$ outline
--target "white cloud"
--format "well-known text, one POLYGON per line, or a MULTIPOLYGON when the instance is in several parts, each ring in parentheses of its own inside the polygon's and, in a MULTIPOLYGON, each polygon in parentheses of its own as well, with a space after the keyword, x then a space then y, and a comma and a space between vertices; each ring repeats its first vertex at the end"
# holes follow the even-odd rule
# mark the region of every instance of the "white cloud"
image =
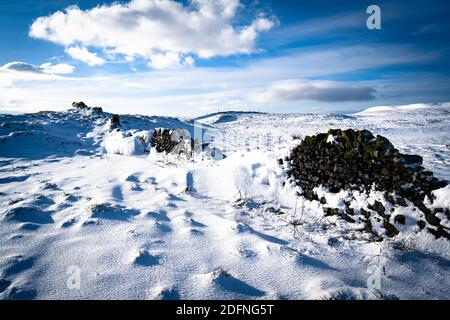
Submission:
POLYGON ((183 57, 179 54, 175 52, 167 52, 163 54, 153 54, 150 58, 149 66, 154 69, 162 69, 175 68, 183 66, 191 65, 195 62, 191 56, 183 57))
POLYGON ((74 67, 68 64, 58 64, 46 63, 38 66, 24 62, 19 61, 15 61, 6 64, 1 67, 0 66, 0 70, 6 71, 19 72, 33 73, 38 74, 68 74, 72 73, 75 69, 74 67))
POLYGON ((0 68, 2 70, 7 70, 21 72, 37 73, 41 73, 43 72, 41 68, 37 66, 27 63, 19 61, 15 61, 6 64, 1 67, 0 68))
POLYGON ((45 63, 40 66, 40 68, 45 72, 43 73, 56 74, 70 74, 74 72, 75 68, 74 66, 67 64, 62 63, 60 64, 45 63))
POLYGON ((105 64, 106 61, 102 58, 97 56, 97 54, 95 53, 90 52, 87 48, 83 47, 78 47, 74 46, 76 47, 70 47, 66 49, 67 54, 68 54, 73 58, 80 61, 84 62, 90 66, 94 66, 101 65, 105 64))
POLYGON ((361 101, 373 100, 375 91, 373 88, 365 86, 357 86, 353 84, 341 83, 330 81, 308 81, 290 80, 288 81, 280 81, 265 89, 250 95, 250 100, 257 103, 267 103, 293 101, 301 101, 305 100, 325 102, 361 101))
POLYGON ((207 112, 228 109, 248 109, 281 112, 341 111, 383 104, 406 104, 419 101, 428 102, 448 101, 450 89, 450 79, 432 73, 428 75, 420 74, 383 74, 368 81, 357 81, 327 82, 320 87, 320 82, 310 79, 327 79, 361 70, 373 70, 385 66, 430 60, 430 56, 421 54, 417 49, 396 45, 379 47, 377 52, 373 47, 352 46, 344 48, 316 47, 307 50, 302 49, 282 57, 259 59, 248 64, 231 67, 172 68, 150 72, 133 72, 100 76, 80 77, 28 72, 20 72, 0 69, 0 112, 17 112, 47 110, 66 110, 73 101, 84 101, 90 105, 100 106, 109 112, 150 114, 179 116, 184 115, 200 115, 207 112), (343 100, 343 94, 355 93, 351 88, 374 88, 377 99, 369 101, 348 101, 329 103, 329 100, 343 100), (272 93, 263 99, 257 95, 264 95, 266 91, 272 93), (308 96, 317 100, 301 100, 308 96), (308 93, 306 88, 311 88, 312 93, 308 93), (298 83, 304 85, 300 89, 298 83), (382 58, 378 52, 383 52, 382 58))
POLYGON ((194 65, 195 61, 194 58, 190 57, 192 56, 188 56, 184 58, 184 65, 189 66, 190 66, 194 65))
MULTIPOLYGON (((126 3, 116 3, 100 6, 87 10, 82 10, 75 6, 68 7, 64 12, 59 11, 49 16, 38 18, 32 25, 29 32, 31 37, 46 40, 63 45, 71 51, 75 57, 86 56, 87 48, 96 48, 101 49, 105 52, 123 55, 129 59, 133 57, 141 57, 150 60, 150 65, 160 66, 166 64, 155 63, 154 60, 167 59, 177 60, 175 54, 188 56, 194 54, 201 58, 207 58, 215 56, 227 56, 237 54, 247 54, 255 51, 255 44, 259 33, 269 30, 274 26, 274 21, 259 14, 250 24, 237 26, 236 20, 238 11, 241 5, 239 0, 192 0, 186 4, 172 0, 133 0, 126 3)), ((101 58, 97 57, 94 61, 100 64, 101 58)))

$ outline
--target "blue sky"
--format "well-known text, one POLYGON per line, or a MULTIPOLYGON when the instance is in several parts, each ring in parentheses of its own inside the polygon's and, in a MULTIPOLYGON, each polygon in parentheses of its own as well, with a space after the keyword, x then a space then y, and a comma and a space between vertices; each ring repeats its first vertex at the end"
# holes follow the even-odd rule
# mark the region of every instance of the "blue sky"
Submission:
POLYGON ((275 112, 351 112, 371 106, 450 101, 450 4, 439 0, 403 1, 273 1, 205 0, 179 1, 135 0, 131 1, 59 0, 41 1, 0 2, 0 112, 27 112, 45 109, 64 110, 74 101, 81 100, 112 112, 172 115, 198 115, 219 110, 259 110, 275 112), (367 6, 377 4, 381 11, 381 30, 369 30, 366 25, 367 6))

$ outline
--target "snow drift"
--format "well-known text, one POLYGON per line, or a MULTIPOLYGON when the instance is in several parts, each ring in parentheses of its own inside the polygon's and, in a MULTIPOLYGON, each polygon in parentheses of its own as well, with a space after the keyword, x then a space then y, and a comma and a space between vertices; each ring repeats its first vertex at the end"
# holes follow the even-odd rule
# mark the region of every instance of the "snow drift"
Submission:
POLYGON ((148 151, 148 137, 151 136, 151 132, 131 132, 125 133, 119 130, 113 130, 112 132, 106 135, 101 145, 106 152, 112 154, 118 154, 131 156, 136 155, 141 155, 148 151))
MULTIPOLYGON (((263 114, 235 113, 224 121, 214 116, 205 117, 205 134, 218 135, 208 141, 229 156, 220 162, 204 156, 181 162, 162 154, 142 156, 148 146, 145 134, 156 128, 182 128, 192 132, 192 123, 173 118, 120 115, 121 132, 111 130, 108 121, 111 115, 106 112, 101 116, 79 110, 67 112, 20 115, 0 115, 0 136, 9 147, 0 149, 0 299, 398 299, 448 299, 450 295, 450 242, 419 229, 416 223, 422 213, 409 202, 404 206, 390 205, 377 190, 370 193, 346 192, 332 193, 323 188, 316 188, 317 195, 336 208, 344 207, 350 200, 350 208, 370 209, 378 201, 389 210, 394 209, 392 217, 403 215, 406 220, 395 237, 374 243, 361 229, 363 225, 348 222, 336 216, 324 217, 323 204, 316 200, 311 201, 301 196, 299 187, 286 182, 286 171, 278 164, 303 137, 336 128, 368 129, 389 139, 401 152, 423 156, 423 165, 442 179, 450 179, 448 141, 450 122, 450 108, 429 106, 406 112, 393 110, 372 115, 263 114), (28 143, 27 137, 15 142, 17 132, 32 132, 39 131, 29 142, 46 152, 26 152, 20 145, 28 143), (81 271, 81 289, 71 290, 67 285, 68 272, 81 271), (379 288, 370 282, 371 276, 379 276, 379 288), (66 149, 58 143, 60 138, 71 142, 66 149)), ((432 191, 436 198, 429 207, 449 208, 449 187, 432 191)), ((445 211, 435 214, 445 224, 445 211)), ((381 225, 374 220, 373 225, 376 231, 381 225)))

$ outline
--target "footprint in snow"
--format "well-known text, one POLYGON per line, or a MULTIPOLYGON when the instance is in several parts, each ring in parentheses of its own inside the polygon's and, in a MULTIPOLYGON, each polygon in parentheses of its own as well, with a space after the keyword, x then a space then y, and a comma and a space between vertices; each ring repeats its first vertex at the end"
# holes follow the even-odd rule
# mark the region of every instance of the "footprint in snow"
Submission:
POLYGON ((193 213, 189 211, 186 211, 183 213, 186 218, 190 218, 193 217, 194 214, 193 213))
POLYGON ((182 226, 188 226, 196 228, 205 228, 206 226, 206 225, 202 223, 197 221, 190 217, 186 217, 185 215, 182 215, 175 218, 174 217, 174 222, 182 226))
POLYGON ((120 201, 122 201, 124 199, 121 187, 117 185, 112 188, 112 196, 115 200, 120 201))
POLYGON ((37 230, 40 226, 39 224, 31 223, 25 223, 20 226, 21 231, 22 230, 30 231, 34 231, 37 230))
POLYGON ((7 300, 31 300, 36 298, 37 294, 36 290, 23 288, 21 287, 11 287, 13 288, 9 288, 3 293, 5 294, 4 299, 7 300))
POLYGON ((129 188, 130 188, 131 191, 143 191, 144 189, 137 183, 132 183, 129 188))
POLYGON ((24 235, 20 234, 14 234, 16 235, 12 235, 9 239, 10 240, 14 240, 12 241, 16 240, 19 240, 24 238, 24 235))
POLYGON ((297 259, 297 263, 298 263, 300 267, 304 268, 305 267, 311 267, 319 269, 323 269, 331 271, 336 269, 330 266, 326 263, 316 258, 314 258, 310 256, 304 255, 300 255, 297 259))
POLYGON ((22 176, 13 176, 2 178, 0 178, 0 184, 4 184, 18 182, 22 182, 28 179, 29 177, 29 175, 24 175, 22 176))
POLYGON ((196 229, 192 228, 194 229, 190 229, 190 231, 189 231, 191 235, 196 236, 203 236, 204 234, 205 233, 200 230, 196 229))
POLYGON ((177 290, 169 286, 157 286, 150 291, 149 295, 149 299, 154 300, 180 300, 180 295, 177 290))
POLYGON ((63 228, 67 228, 73 225, 77 222, 77 219, 76 218, 73 218, 69 219, 62 223, 61 226, 63 228))
POLYGON ((65 200, 67 202, 76 202, 82 199, 82 198, 83 197, 70 194, 67 194, 65 200))
POLYGON ((168 200, 171 201, 187 201, 173 194, 171 194, 169 193, 167 197, 168 200))
POLYGON ((231 228, 234 232, 239 233, 249 233, 254 235, 260 238, 265 241, 280 245, 287 245, 288 243, 287 241, 278 238, 261 232, 254 229, 250 226, 246 224, 241 222, 237 222, 236 225, 231 228))
POLYGON ((120 205, 112 205, 108 203, 102 204, 97 204, 89 206, 87 210, 91 212, 91 218, 99 218, 103 219, 116 220, 126 221, 131 217, 139 215, 140 211, 136 209, 130 209, 120 205))
POLYGON ((9 276, 17 274, 29 269, 33 266, 35 259, 36 258, 32 257, 26 258, 21 255, 14 255, 16 256, 12 256, 8 257, 1 263, 3 271, 3 275, 8 277, 9 276))
POLYGON ((167 211, 163 210, 160 210, 156 212, 148 212, 147 215, 150 218, 156 220, 154 221, 159 221, 170 222, 171 220, 167 215, 167 211))
POLYGON ((265 292, 258 289, 237 278, 233 276, 229 273, 221 268, 220 268, 210 273, 199 275, 197 276, 205 282, 214 285, 225 291, 231 292, 247 296, 254 297, 261 297, 265 295, 265 292))
POLYGON ((237 222, 235 225, 231 226, 231 230, 235 232, 236 233, 241 233, 250 232, 251 229, 250 228, 247 224, 241 222, 237 222))
POLYGON ((151 253, 145 249, 140 249, 134 254, 133 263, 133 264, 138 265, 149 267, 147 266, 153 266, 159 264, 159 259, 161 258, 157 255, 151 253))
POLYGON ((234 253, 243 258, 253 258, 257 256, 257 253, 254 251, 245 247, 241 246, 236 248, 234 253))
POLYGON ((85 220, 82 224, 83 227, 91 226, 100 225, 101 223, 98 219, 92 218, 85 220))
POLYGON ((52 217, 50 213, 30 206, 21 206, 8 209, 4 215, 6 219, 10 221, 13 220, 18 222, 22 222, 38 224, 50 224, 54 222, 52 217))
POLYGON ((146 179, 145 182, 150 184, 155 185, 156 183, 156 179, 154 177, 150 177, 146 179))
POLYGON ((166 224, 162 222, 156 222, 154 225, 158 231, 165 233, 168 233, 173 231, 171 227, 166 224))
POLYGON ((130 175, 124 180, 128 182, 132 182, 136 183, 140 182, 139 178, 135 175, 130 175))
POLYGON ((58 184, 47 182, 42 186, 42 190, 60 190, 60 188, 56 185, 58 184))
POLYGON ((11 282, 5 279, 0 279, 0 293, 4 292, 9 286, 11 283, 11 282))
POLYGON ((295 261, 299 267, 304 268, 311 267, 321 269, 326 269, 331 271, 335 269, 319 259, 303 254, 294 248, 287 246, 282 246, 274 252, 280 253, 284 258, 295 260, 295 261))
POLYGON ((192 236, 203 236, 204 232, 197 228, 202 228, 206 227, 206 226, 198 222, 197 222, 190 218, 185 218, 179 217, 177 220, 178 227, 177 227, 180 233, 185 235, 192 236))
POLYGON ((28 204, 34 206, 41 208, 50 206, 56 203, 51 199, 43 195, 38 195, 28 204))
POLYGON ((187 224, 188 224, 194 227, 199 228, 205 228, 206 226, 206 225, 191 218, 186 218, 185 220, 187 224))
POLYGON ((12 205, 16 204, 25 200, 25 198, 15 198, 17 199, 12 199, 7 202, 8 205, 12 205))

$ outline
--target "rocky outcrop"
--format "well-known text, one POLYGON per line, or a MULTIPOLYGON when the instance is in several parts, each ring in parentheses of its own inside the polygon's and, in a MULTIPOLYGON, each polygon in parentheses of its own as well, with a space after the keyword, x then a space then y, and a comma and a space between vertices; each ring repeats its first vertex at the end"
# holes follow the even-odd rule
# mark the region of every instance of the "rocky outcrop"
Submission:
POLYGON ((110 122, 110 126, 111 130, 118 129, 122 128, 121 127, 120 116, 117 114, 113 114, 111 117, 110 122))
POLYGON ((73 108, 82 110, 85 109, 83 110, 88 110, 91 108, 89 107, 83 102, 73 102, 72 105, 73 108))
POLYGON ((87 106, 84 102, 80 101, 81 102, 73 102, 72 104, 72 108, 76 109, 78 111, 89 111, 97 115, 103 115, 103 111, 101 107, 91 107, 87 106))
POLYGON ((92 107, 91 110, 95 113, 99 114, 103 114, 103 111, 101 107, 92 107))
MULTIPOLYGON (((423 160, 421 156, 403 154, 398 151, 386 137, 373 135, 367 130, 357 131, 350 129, 346 130, 332 129, 327 132, 312 136, 306 136, 300 144, 292 150, 290 156, 286 159, 290 164, 289 176, 303 189, 305 197, 311 200, 320 200, 325 206, 325 199, 319 199, 314 191, 315 187, 324 186, 331 192, 338 192, 343 189, 368 192, 372 189, 385 192, 385 198, 394 205, 406 206, 406 198, 424 213, 426 220, 417 224, 423 227, 428 226, 430 231, 438 237, 450 238, 449 230, 441 226, 434 210, 430 210, 424 203, 426 198, 433 202, 432 191, 446 186, 447 182, 438 180, 431 171, 426 171, 422 165, 423 160)), ((366 226, 367 231, 371 231, 370 218, 372 212, 384 220, 384 227, 388 236, 395 236, 399 232, 390 222, 390 212, 387 212, 381 203, 375 203, 366 214, 368 222, 366 226)), ((324 206, 325 215, 338 215, 348 221, 353 220, 350 208, 344 212, 324 206)), ((404 217, 395 217, 396 222, 404 224, 404 217)))
POLYGON ((178 144, 178 143, 179 142, 172 138, 172 130, 164 128, 160 128, 154 130, 150 141, 151 145, 155 147, 157 152, 164 152, 168 153, 172 151, 174 147, 178 144))
POLYGON ((157 152, 173 153, 177 155, 183 154, 189 158, 195 155, 201 155, 201 158, 206 159, 221 160, 227 158, 220 149, 214 147, 210 147, 208 142, 200 145, 197 141, 189 137, 191 135, 183 129, 172 130, 165 128, 160 128, 154 130, 150 139, 151 146, 155 148, 157 152))

